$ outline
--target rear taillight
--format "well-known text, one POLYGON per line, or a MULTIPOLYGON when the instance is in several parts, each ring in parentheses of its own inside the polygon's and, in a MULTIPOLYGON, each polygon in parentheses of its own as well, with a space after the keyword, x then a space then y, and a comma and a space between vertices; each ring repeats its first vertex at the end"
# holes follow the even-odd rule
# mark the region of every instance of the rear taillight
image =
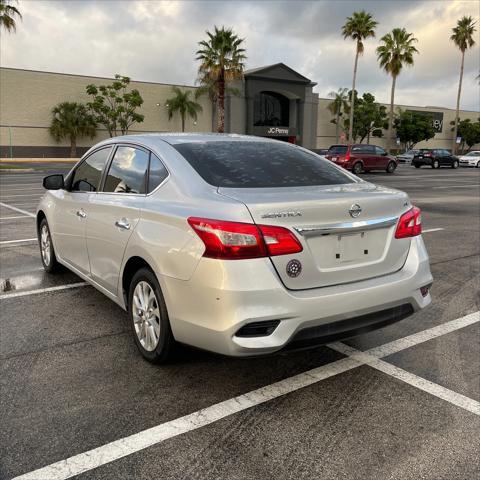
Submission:
POLYGON ((222 259, 243 259, 290 254, 300 252, 303 248, 291 231, 283 227, 259 225, 202 218, 190 217, 187 221, 203 242, 205 246, 204 257, 222 259))
POLYGON ((400 218, 398 222, 397 227, 395 234, 395 238, 399 239, 404 238, 413 237, 421 234, 422 230, 421 223, 421 210, 417 207, 413 207, 412 209, 403 214, 400 218))
POLYGON ((350 161, 350 151, 347 151, 347 152, 345 156, 344 161, 346 162, 350 161))

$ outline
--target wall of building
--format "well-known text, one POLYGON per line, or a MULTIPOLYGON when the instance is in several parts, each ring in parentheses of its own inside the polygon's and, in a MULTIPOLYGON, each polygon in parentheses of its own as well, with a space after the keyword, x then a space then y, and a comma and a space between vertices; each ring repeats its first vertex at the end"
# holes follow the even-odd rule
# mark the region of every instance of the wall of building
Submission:
MULTIPOLYGON (((51 109, 60 102, 66 101, 87 102, 89 98, 84 89, 90 83, 98 85, 111 83, 113 79, 2 68, 0 68, 0 135, 1 157, 9 157, 11 144, 14 157, 64 157, 69 155, 69 142, 65 141, 57 144, 47 131, 51 120, 51 109)), ((172 85, 132 81, 130 87, 139 90, 145 102, 138 111, 146 116, 144 122, 132 126, 130 133, 181 131, 181 119, 177 114, 169 122, 165 105, 166 100, 172 96, 172 85)), ((186 122, 186 131, 203 132, 212 132, 212 105, 208 98, 204 96, 198 100, 203 109, 195 126, 190 118, 186 122)), ((94 139, 84 138, 77 141, 78 154, 109 135, 105 129, 99 128, 94 139)), ((193 86, 181 86, 187 89, 196 90, 193 86)))
MULTIPOLYGON (((451 149, 453 138, 450 122, 454 120, 455 116, 455 110, 435 107, 424 107, 400 105, 394 106, 403 110, 410 110, 430 112, 443 112, 443 122, 442 131, 435 134, 435 137, 427 141, 418 143, 415 148, 444 148, 451 149)), ((320 97, 318 107, 317 138, 317 149, 327 148, 331 145, 336 143, 336 125, 331 122, 333 117, 327 106, 333 100, 320 97)), ((460 110, 459 117, 461 120, 469 118, 473 121, 477 121, 480 116, 480 112, 460 110)), ((373 137, 370 138, 370 143, 386 148, 386 131, 383 138, 373 137)), ((386 104, 382 104, 387 107, 387 111, 389 111, 390 106, 386 104)), ((397 148, 403 149, 402 144, 397 148)), ((339 143, 347 143, 340 140, 339 143)), ((367 143, 365 138, 363 143, 367 143)))

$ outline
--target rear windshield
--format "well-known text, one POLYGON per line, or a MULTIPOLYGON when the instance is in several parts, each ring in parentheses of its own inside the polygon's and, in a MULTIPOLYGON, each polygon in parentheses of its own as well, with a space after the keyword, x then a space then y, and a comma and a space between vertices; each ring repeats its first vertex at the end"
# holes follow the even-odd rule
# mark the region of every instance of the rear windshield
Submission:
POLYGON ((337 145, 339 146, 331 146, 328 150, 328 154, 337 154, 342 155, 347 153, 347 146, 337 145))
POLYGON ((177 144, 173 146, 189 163, 207 183, 220 187, 243 188, 286 187, 344 184, 355 182, 328 161, 289 145, 276 142, 227 141, 208 141, 177 144))

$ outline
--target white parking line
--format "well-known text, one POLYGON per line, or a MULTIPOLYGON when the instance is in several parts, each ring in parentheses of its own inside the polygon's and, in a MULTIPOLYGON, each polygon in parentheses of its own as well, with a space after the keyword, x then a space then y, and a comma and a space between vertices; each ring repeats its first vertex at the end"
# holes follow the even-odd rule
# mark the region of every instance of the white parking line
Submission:
POLYGON ((440 189, 459 188, 469 188, 473 187, 480 188, 480 184, 476 183, 478 184, 459 185, 445 186, 436 186, 430 187, 433 189, 440 189))
POLYGON ((28 242, 36 241, 39 239, 35 238, 31 238, 27 239, 22 239, 14 240, 0 241, 0 245, 7 244, 21 243, 28 242))
POLYGON ((21 219, 28 218, 30 219, 31 217, 26 215, 22 215, 20 216, 14 216, 0 217, 0 221, 10 220, 15 219, 21 219))
POLYGON ((422 230, 422 233, 429 233, 433 232, 442 231, 446 229, 444 228, 434 228, 430 229, 422 230))
POLYGON ((360 351, 347 345, 340 343, 330 345, 330 347, 339 352, 380 371, 417 388, 477 415, 480 415, 480 402, 467 397, 409 372, 396 366, 379 359, 369 353, 360 351))
MULTIPOLYGON (((366 364, 379 369, 414 386, 451 402, 451 391, 433 383, 411 374, 373 356, 374 348, 366 352, 354 351, 352 355, 321 367, 316 368, 211 406, 190 414, 129 436, 14 478, 13 480, 64 480, 114 461, 174 437, 197 429, 242 411, 316 383, 320 381, 345 372, 366 364), (358 352, 359 358, 352 356, 358 352)), ((449 323, 449 329, 428 329, 429 335, 410 336, 405 348, 442 335, 444 331, 449 333, 462 327, 480 321, 480 311, 449 323)), ((458 405, 478 415, 477 411, 479 403, 462 396, 454 398, 458 405)), ((340 344, 332 344, 334 348, 340 344)))
POLYGON ((32 213, 22 209, 12 206, 2 202, 0 202, 0 206, 2 206, 4 207, 31 217, 34 217, 35 219, 35 214, 32 213))
POLYGON ((0 300, 8 299, 39 294, 57 291, 70 289, 82 287, 89 285, 87 282, 79 282, 77 283, 69 284, 52 287, 45 288, 11 293, 1 294, 0 296, 0 300))

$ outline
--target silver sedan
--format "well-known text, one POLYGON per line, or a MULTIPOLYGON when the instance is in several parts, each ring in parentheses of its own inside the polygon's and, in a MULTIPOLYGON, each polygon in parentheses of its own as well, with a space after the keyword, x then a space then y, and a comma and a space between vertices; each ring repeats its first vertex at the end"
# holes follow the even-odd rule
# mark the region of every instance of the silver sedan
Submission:
POLYGON ((404 192, 368 183, 303 148, 278 141, 238 135, 155 134, 117 137, 102 142, 91 148, 65 178, 56 174, 43 179, 47 190, 37 209, 38 237, 43 265, 48 272, 55 272, 61 265, 70 269, 128 311, 134 340, 143 356, 153 362, 166 361, 177 341, 226 355, 247 356, 324 343, 372 330, 405 318, 431 302, 429 288, 432 282, 428 257, 421 235, 421 214, 404 192))

